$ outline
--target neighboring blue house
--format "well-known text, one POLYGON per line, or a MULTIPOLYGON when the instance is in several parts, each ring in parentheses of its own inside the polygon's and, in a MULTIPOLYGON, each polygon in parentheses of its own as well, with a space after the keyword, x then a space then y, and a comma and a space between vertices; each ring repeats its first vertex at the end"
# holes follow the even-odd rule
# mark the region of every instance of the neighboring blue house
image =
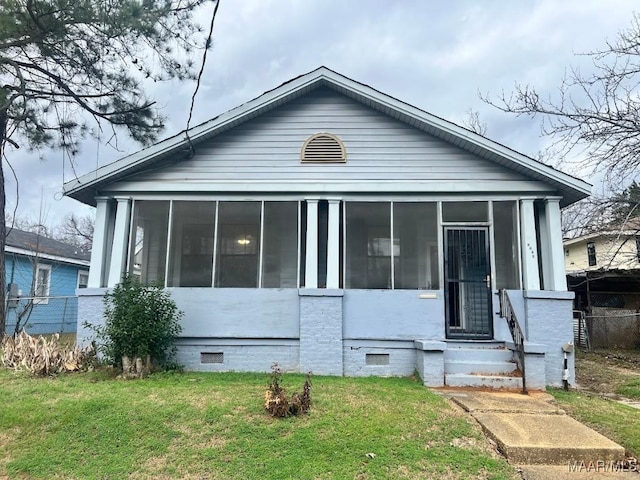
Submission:
POLYGON ((6 333, 13 334, 17 323, 30 334, 75 333, 77 324, 77 304, 76 289, 87 287, 90 254, 71 245, 45 237, 33 232, 27 232, 13 228, 8 231, 5 247, 6 280, 7 288, 7 312, 6 333))
POLYGON ((572 340, 572 293, 567 291, 559 210, 589 195, 591 185, 475 133, 323 67, 293 79, 205 123, 65 184, 66 195, 97 208, 88 288, 79 292, 79 343, 89 342, 92 332, 81 327, 83 321, 98 324, 103 321, 103 296, 128 272, 146 283, 163 283, 184 313, 177 361, 194 370, 268 371, 274 361, 287 370, 334 375, 411 375, 417 370, 426 385, 519 387, 525 359, 528 386, 562 385, 564 375, 573 383, 573 355, 564 373, 563 347, 572 340), (510 333, 516 324, 507 311, 514 310, 525 338, 523 351, 519 348, 521 336, 510 333))

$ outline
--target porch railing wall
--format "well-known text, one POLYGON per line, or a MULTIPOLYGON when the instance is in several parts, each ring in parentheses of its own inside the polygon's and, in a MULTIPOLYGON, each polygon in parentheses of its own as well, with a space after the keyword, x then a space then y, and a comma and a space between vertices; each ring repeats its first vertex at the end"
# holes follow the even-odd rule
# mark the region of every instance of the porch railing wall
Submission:
POLYGON ((506 320, 510 331, 522 376, 522 392, 527 394, 526 381, 525 358, 525 352, 524 347, 525 337, 509 298, 507 290, 502 289, 499 290, 500 312, 500 316, 506 320))

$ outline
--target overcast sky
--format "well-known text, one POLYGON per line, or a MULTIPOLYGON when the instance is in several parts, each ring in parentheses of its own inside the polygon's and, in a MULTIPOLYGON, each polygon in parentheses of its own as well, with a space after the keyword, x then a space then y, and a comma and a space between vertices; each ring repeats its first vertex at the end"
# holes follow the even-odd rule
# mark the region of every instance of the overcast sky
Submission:
MULTIPOLYGON (((636 2, 629 0, 546 0, 534 1, 452 0, 446 1, 424 0, 222 0, 216 20, 213 43, 196 103, 193 126, 245 102, 290 79, 324 65, 340 73, 429 112, 457 123, 463 123, 470 108, 478 112, 487 126, 487 136, 527 155, 536 156, 547 140, 540 138, 539 121, 515 118, 482 103, 477 92, 494 95, 511 91, 516 82, 534 85, 541 92, 554 92, 567 66, 581 64, 583 71, 589 68, 588 59, 574 55, 602 47, 607 39, 613 40, 619 30, 629 26, 636 2)), ((37 153, 30 154, 24 149, 6 152, 20 180, 18 216, 36 218, 42 203, 47 224, 56 224, 67 212, 84 213, 91 209, 61 195, 63 181, 70 181, 74 175, 61 151, 44 151, 42 162, 37 153)), ((185 127, 194 83, 151 85, 148 91, 169 118, 163 138, 177 133, 185 127)), ((139 149, 122 134, 119 140, 120 152, 94 141, 85 143, 77 160, 77 174, 81 175, 139 149)), ((7 212, 11 213, 16 203, 15 183, 7 170, 7 212)), ((209 19, 203 16, 202 25, 208 25, 209 19)))

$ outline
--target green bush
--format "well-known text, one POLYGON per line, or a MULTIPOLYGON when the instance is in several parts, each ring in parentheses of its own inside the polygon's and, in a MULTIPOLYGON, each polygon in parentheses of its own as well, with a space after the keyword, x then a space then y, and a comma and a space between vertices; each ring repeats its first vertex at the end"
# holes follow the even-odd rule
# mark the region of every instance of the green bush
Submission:
POLYGON ((114 365, 120 365, 123 358, 152 360, 161 366, 169 365, 175 352, 174 342, 182 329, 179 322, 183 314, 177 307, 168 292, 157 286, 144 286, 136 279, 127 275, 104 299, 105 311, 104 310, 105 322, 102 326, 87 325, 97 333, 101 350, 107 360, 114 365))

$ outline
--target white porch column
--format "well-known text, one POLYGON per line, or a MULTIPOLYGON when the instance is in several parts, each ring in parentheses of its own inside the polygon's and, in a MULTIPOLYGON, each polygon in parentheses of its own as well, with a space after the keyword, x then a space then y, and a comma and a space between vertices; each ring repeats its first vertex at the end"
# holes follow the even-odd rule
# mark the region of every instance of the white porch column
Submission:
POLYGON ((550 247, 550 236, 548 228, 546 209, 546 205, 539 205, 537 221, 537 230, 539 242, 539 269, 541 269, 540 275, 542 284, 541 284, 540 288, 546 290, 552 290, 551 286, 552 280, 549 275, 552 271, 552 260, 549 255, 550 247))
POLYGON ((318 199, 314 200, 307 200, 307 218, 306 241, 305 276, 305 288, 317 288, 318 268, 318 199))
POLYGON ((126 259, 129 235, 130 215, 130 199, 127 197, 117 197, 116 215, 112 249, 111 260, 108 275, 107 287, 113 287, 119 283, 122 279, 126 264, 126 259))
POLYGON ((326 288, 331 289, 339 289, 339 256, 340 234, 339 220, 340 214, 340 200, 328 200, 328 228, 327 251, 327 277, 326 288))
POLYGON ((538 261, 534 207, 534 199, 522 199, 520 202, 520 220, 522 269, 523 281, 523 290, 540 290, 540 285, 538 261))
POLYGON ((98 288, 103 286, 102 282, 106 260, 105 256, 106 250, 106 243, 108 227, 108 212, 109 206, 107 197, 96 197, 96 215, 94 227, 93 241, 88 282, 87 288, 98 288))
POLYGON ((545 248, 542 253, 545 257, 545 265, 547 271, 543 271, 545 287, 545 290, 562 291, 567 291, 567 287, 564 257, 564 250, 562 240, 562 235, 560 205, 561 197, 549 197, 545 199, 545 214, 544 218, 545 226, 544 230, 547 237, 544 242, 545 248))

